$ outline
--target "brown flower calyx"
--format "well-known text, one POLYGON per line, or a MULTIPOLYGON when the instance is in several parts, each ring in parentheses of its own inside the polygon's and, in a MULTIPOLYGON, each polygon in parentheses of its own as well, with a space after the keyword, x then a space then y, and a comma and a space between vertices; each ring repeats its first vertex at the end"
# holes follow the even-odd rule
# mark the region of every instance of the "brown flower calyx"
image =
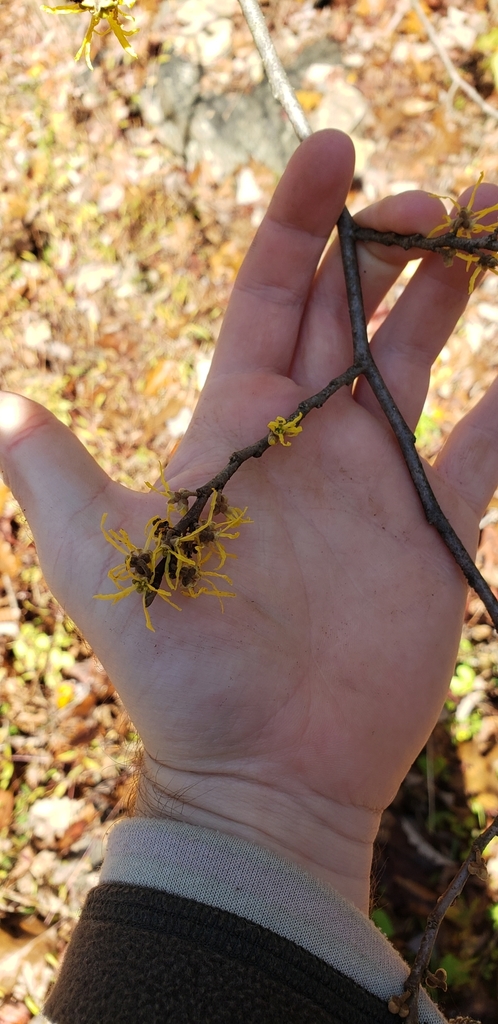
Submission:
POLYGON ((428 970, 427 969, 425 982, 428 987, 433 988, 439 988, 446 992, 448 987, 447 982, 447 974, 444 968, 438 968, 434 973, 428 970))
POLYGON ((408 990, 399 995, 392 995, 388 1002, 388 1010, 393 1014, 398 1016, 403 1019, 409 1016, 410 1009, 408 1003, 411 997, 411 993, 408 990))
POLYGON ((229 509, 229 504, 224 494, 220 491, 218 491, 214 511, 214 515, 221 514, 226 515, 229 509))
POLYGON ((487 869, 482 856, 481 851, 477 849, 475 852, 475 859, 468 864, 468 871, 470 875, 474 875, 484 882, 487 881, 488 875, 487 869))

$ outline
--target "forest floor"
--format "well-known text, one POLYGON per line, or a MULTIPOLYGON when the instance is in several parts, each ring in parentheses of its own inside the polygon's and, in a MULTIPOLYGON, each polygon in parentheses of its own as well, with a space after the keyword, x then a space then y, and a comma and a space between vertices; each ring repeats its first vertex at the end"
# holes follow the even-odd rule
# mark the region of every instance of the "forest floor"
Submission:
MULTIPOLYGON (((219 179, 206 159, 187 169, 142 117, 139 99, 173 46, 188 56, 204 32, 204 46, 212 45, 209 26, 224 11, 224 44, 204 52, 203 89, 217 93, 249 89, 262 75, 247 28, 230 0, 139 1, 136 62, 124 55, 113 36, 94 40, 94 73, 72 59, 84 33, 84 18, 57 18, 41 11, 36 0, 3 1, 0 13, 0 386, 40 401, 67 423, 112 478, 137 489, 156 476, 158 457, 165 465, 184 433, 204 382, 234 278, 277 180, 274 172, 254 161, 219 179)), ((125 813, 137 737, 102 666, 46 588, 29 531, 7 487, 0 482, 0 1002, 0 1024, 24 1024, 38 1016, 87 892, 96 883, 109 824, 125 813)), ((492 71, 498 50, 498 3, 432 0, 424 8, 455 68, 497 112, 493 117, 455 88, 408 1, 360 0, 314 9, 310 0, 269 0, 264 9, 283 58, 324 37, 340 44, 343 82, 361 93, 366 111, 354 133, 361 164, 348 202, 353 212, 384 195, 415 187, 455 197, 483 173, 497 181, 498 93, 492 71)), ((480 600, 470 594, 456 671, 439 724, 383 819, 377 845, 374 919, 408 960, 415 954, 427 914, 478 833, 498 812, 498 644, 480 600)), ((498 839, 488 851, 488 883, 473 878, 441 928, 433 966, 446 968, 450 990, 437 996, 446 1015, 467 1014, 487 1024, 496 1021, 498 1010, 498 839)), ((431 460, 456 422, 484 393, 498 366, 498 279, 488 274, 433 369, 429 396, 418 429, 419 448, 431 460)), ((491 585, 498 589, 498 500, 495 496, 482 529, 478 563, 491 585)), ((407 271, 377 313, 371 329, 379 325, 412 271, 407 271)), ((310 86, 300 97, 308 110, 320 109, 321 95, 310 86)))

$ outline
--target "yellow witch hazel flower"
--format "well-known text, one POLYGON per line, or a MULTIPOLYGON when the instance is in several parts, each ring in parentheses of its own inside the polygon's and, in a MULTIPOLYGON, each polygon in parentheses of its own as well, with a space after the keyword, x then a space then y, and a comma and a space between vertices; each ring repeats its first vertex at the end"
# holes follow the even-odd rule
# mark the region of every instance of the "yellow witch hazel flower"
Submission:
MULTIPOLYGON (((457 209, 457 214, 453 217, 445 213, 443 222, 438 225, 428 234, 428 238, 436 237, 441 232, 454 234, 459 237, 469 238, 484 233, 488 234, 498 228, 498 220, 485 224, 481 223, 483 218, 498 210, 498 203, 478 210, 473 209, 478 187, 483 182, 484 174, 482 171, 473 188, 467 204, 463 206, 451 197, 432 194, 436 198, 449 199, 457 209)), ((469 283, 469 295, 473 291, 479 274, 486 269, 490 269, 494 274, 498 273, 498 268, 488 261, 484 262, 478 254, 453 251, 449 252, 445 262, 450 267, 454 257, 461 259, 466 263, 468 272, 474 267, 469 283)))
POLYGON ((119 8, 124 7, 131 8, 137 0, 72 0, 72 2, 52 7, 45 5, 40 5, 43 11, 56 14, 68 14, 81 13, 90 14, 91 18, 81 46, 75 56, 77 62, 84 53, 86 63, 90 70, 93 70, 90 54, 91 44, 93 34, 104 34, 111 29, 124 49, 132 58, 138 58, 127 38, 139 31, 131 15, 123 15, 119 8), (107 21, 107 27, 103 33, 96 33, 97 27, 101 20, 107 21), (130 27, 125 29, 119 19, 121 15, 130 23, 130 27))
POLYGON ((145 545, 140 549, 132 542, 124 529, 118 531, 105 529, 106 514, 102 519, 101 527, 106 540, 125 556, 124 561, 109 571, 108 576, 118 590, 116 594, 95 595, 98 599, 111 600, 113 604, 135 592, 141 593, 147 628, 153 630, 148 608, 157 595, 177 610, 182 610, 171 598, 175 591, 193 598, 205 595, 218 597, 223 612, 223 598, 234 597, 235 593, 219 587, 232 586, 231 578, 219 571, 228 559, 237 556, 225 550, 225 542, 239 538, 238 526, 253 522, 246 514, 247 510, 230 506, 222 493, 213 490, 207 515, 184 534, 177 533, 172 515, 179 508, 184 512, 189 497, 195 494, 186 490, 172 492, 161 471, 162 491, 149 484, 149 488, 167 499, 166 517, 153 516, 145 526, 145 545), (214 569, 205 568, 213 556, 219 560, 214 569), (159 585, 164 578, 165 588, 159 585))
POLYGON ((222 580, 231 587, 232 582, 229 576, 219 572, 228 558, 237 557, 225 550, 225 541, 238 539, 240 532, 235 527, 252 522, 246 515, 247 509, 241 509, 229 506, 224 496, 214 491, 211 498, 207 518, 200 520, 198 525, 183 535, 175 534, 169 513, 166 520, 157 522, 157 517, 149 521, 146 528, 157 536, 157 555, 165 560, 164 577, 168 587, 173 591, 178 589, 192 598, 196 598, 204 594, 218 597, 223 611, 222 598, 236 596, 232 591, 220 590, 216 580, 222 580), (214 555, 219 560, 214 570, 204 568, 214 555), (220 514, 224 517, 219 522, 214 518, 220 514))
POLYGON ((171 593, 155 586, 154 581, 156 562, 155 552, 149 550, 149 537, 144 548, 139 548, 132 542, 124 528, 118 531, 105 529, 105 524, 108 514, 104 513, 101 522, 101 528, 105 538, 115 549, 125 556, 124 562, 113 568, 108 572, 108 576, 117 588, 118 593, 112 594, 98 594, 93 596, 98 600, 109 600, 114 604, 133 593, 137 592, 141 594, 147 628, 153 631, 151 620, 146 601, 150 594, 158 595, 179 611, 180 607, 170 600, 171 593))
POLYGON ((268 423, 268 428, 270 432, 268 439, 268 444, 273 445, 279 442, 285 446, 290 446, 291 442, 285 440, 285 436, 294 436, 301 432, 303 428, 299 424, 302 417, 302 413, 298 413, 295 417, 289 420, 281 416, 277 416, 276 419, 268 423))

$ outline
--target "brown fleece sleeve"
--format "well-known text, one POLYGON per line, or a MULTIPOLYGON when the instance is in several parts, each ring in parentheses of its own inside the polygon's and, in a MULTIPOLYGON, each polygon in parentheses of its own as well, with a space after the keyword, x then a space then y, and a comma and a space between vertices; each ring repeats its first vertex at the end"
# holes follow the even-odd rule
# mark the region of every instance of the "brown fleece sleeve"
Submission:
POLYGON ((386 1004, 306 950, 264 928, 228 912, 158 890, 118 883, 104 883, 95 888, 89 895, 54 988, 44 1010, 52 1024, 252 1024, 393 1024, 386 1004))

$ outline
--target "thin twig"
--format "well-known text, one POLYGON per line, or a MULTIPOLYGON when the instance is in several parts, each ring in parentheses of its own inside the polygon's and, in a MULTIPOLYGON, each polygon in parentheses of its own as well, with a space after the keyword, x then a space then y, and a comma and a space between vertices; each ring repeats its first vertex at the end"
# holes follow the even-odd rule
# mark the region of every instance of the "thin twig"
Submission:
POLYGON ((422 461, 416 449, 414 436, 393 399, 373 359, 368 341, 365 316, 363 306, 360 277, 357 259, 354 220, 345 209, 339 218, 338 227, 348 300, 352 324, 354 353, 355 361, 364 363, 363 373, 386 416, 395 435, 424 510, 428 522, 436 528, 448 548, 470 584, 484 603, 498 630, 498 601, 441 509, 427 478, 422 461))
POLYGON ((439 39, 437 34, 425 12, 419 0, 411 0, 411 4, 417 15, 429 39, 440 58, 455 88, 461 89, 472 101, 478 105, 482 112, 498 120, 498 110, 486 102, 480 95, 459 73, 456 69, 439 39))
POLYGON ((401 235, 393 231, 383 232, 367 227, 362 227, 355 222, 354 233, 357 241, 364 241, 377 242, 388 247, 395 245, 407 251, 412 248, 435 252, 441 255, 447 254, 458 250, 470 254, 481 255, 482 251, 486 250, 498 252, 498 228, 478 238, 470 238, 448 233, 432 237, 427 237, 418 233, 410 235, 401 235))
POLYGON ((498 817, 491 824, 473 843, 469 854, 456 875, 444 892, 439 898, 433 911, 429 915, 419 949, 409 975, 404 986, 404 991, 410 993, 411 998, 409 1015, 405 1018, 408 1024, 418 1024, 418 1002, 420 987, 424 979, 427 968, 430 962, 435 943, 441 923, 447 911, 461 893, 471 873, 485 879, 485 870, 481 856, 483 851, 492 839, 498 835, 498 817))
MULTIPOLYGON (((186 513, 170 531, 170 536, 184 536, 197 526, 203 510, 214 491, 221 492, 231 478, 244 462, 252 458, 260 458, 273 444, 270 432, 258 441, 232 454, 226 466, 217 474, 194 492, 195 500, 186 513)), ((350 386, 365 369, 364 362, 354 364, 341 374, 332 380, 317 393, 302 401, 287 419, 292 420, 300 416, 301 421, 313 410, 321 408, 329 398, 344 386, 350 386)), ((151 584, 155 589, 148 592, 145 599, 145 606, 149 608, 157 596, 156 592, 162 580, 167 559, 163 558, 157 564, 151 584)), ((164 524, 160 521, 157 525, 156 530, 164 524)))
MULTIPOLYGON (((253 444, 233 453, 225 467, 209 481, 195 492, 197 497, 195 502, 173 530, 174 534, 180 536, 185 535, 198 520, 200 514, 214 490, 221 491, 241 465, 251 458, 259 458, 273 443, 270 439, 271 435, 267 433, 263 438, 253 444)), ((292 420, 300 416, 302 421, 311 411, 321 408, 329 398, 344 386, 350 386, 365 368, 362 362, 355 362, 352 366, 332 380, 322 389, 317 393, 302 401, 286 419, 292 420)))
POLYGON ((396 9, 385 27, 383 32, 384 38, 389 38, 396 30, 398 26, 410 9, 410 0, 402 0, 396 5, 396 9))
POLYGON ((242 11, 253 36, 256 47, 262 60, 273 95, 286 112, 298 138, 302 140, 312 134, 311 128, 305 116, 303 109, 297 99, 280 60, 268 31, 264 17, 256 0, 239 0, 242 11))

